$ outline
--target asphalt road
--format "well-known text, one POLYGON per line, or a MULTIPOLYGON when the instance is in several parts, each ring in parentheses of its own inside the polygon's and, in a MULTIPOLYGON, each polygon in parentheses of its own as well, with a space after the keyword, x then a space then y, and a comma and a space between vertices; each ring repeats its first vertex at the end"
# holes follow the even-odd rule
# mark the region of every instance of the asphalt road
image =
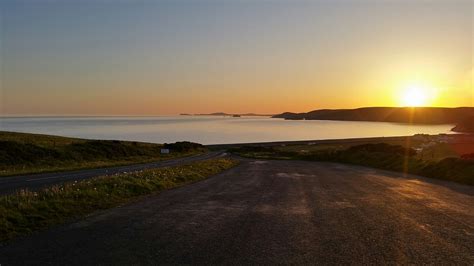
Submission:
POLYGON ((136 171, 153 168, 179 165, 219 157, 225 155, 222 151, 216 151, 203 154, 156 162, 141 164, 103 168, 50 173, 37 174, 6 177, 0 177, 0 194, 8 194, 18 190, 27 188, 30 190, 35 190, 43 187, 70 181, 77 181, 94 177, 106 175, 110 175, 119 173, 136 171))
POLYGON ((404 178, 402 174, 361 167, 329 163, 293 161, 261 161, 245 160, 241 165, 206 180, 151 196, 128 205, 96 213, 83 220, 35 234, 0 248, 0 265, 31 264, 77 265, 198 264, 419 264, 474 265, 474 188, 452 183, 409 176, 404 178))

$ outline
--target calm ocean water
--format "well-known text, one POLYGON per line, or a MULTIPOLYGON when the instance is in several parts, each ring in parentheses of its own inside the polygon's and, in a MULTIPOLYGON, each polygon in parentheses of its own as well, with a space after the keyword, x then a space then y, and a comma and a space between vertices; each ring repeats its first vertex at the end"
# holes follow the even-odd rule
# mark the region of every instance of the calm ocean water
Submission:
POLYGON ((0 118, 0 130, 22 132, 47 134, 94 139, 111 139, 141 141, 159 143, 181 141, 185 140, 207 144, 239 143, 280 141, 329 139, 412 135, 418 133, 436 134, 449 132, 453 125, 411 125, 391 123, 371 122, 323 121, 293 121, 263 117, 243 117, 239 118, 208 116, 164 116, 160 117, 4 117, 0 118))

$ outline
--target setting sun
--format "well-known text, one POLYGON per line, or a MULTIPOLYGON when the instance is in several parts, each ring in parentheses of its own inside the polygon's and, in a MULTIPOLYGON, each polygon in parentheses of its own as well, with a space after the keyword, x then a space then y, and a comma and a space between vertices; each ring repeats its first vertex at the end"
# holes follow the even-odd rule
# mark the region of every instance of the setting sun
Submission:
POLYGON ((422 106, 426 106, 430 104, 433 97, 433 91, 421 86, 410 86, 405 88, 402 92, 401 97, 401 104, 404 106, 417 107, 422 106))

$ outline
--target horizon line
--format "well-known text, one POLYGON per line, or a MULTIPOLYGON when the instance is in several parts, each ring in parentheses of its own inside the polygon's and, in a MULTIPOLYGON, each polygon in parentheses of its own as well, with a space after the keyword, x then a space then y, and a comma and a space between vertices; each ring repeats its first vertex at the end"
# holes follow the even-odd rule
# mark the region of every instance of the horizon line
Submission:
POLYGON ((470 108, 474 108, 474 106, 441 107, 437 106, 365 106, 367 107, 345 108, 325 108, 313 109, 308 111, 302 112, 285 111, 272 114, 267 114, 255 112, 247 112, 239 113, 219 111, 215 112, 203 113, 189 113, 185 112, 172 114, 0 114, 0 118, 8 118, 13 117, 18 118, 25 117, 23 118, 32 117, 153 117, 180 116, 200 116, 211 115, 217 113, 221 113, 229 115, 239 115, 252 114, 262 116, 271 116, 286 113, 303 113, 310 112, 318 110, 354 110, 368 108, 424 108, 447 109, 470 108))

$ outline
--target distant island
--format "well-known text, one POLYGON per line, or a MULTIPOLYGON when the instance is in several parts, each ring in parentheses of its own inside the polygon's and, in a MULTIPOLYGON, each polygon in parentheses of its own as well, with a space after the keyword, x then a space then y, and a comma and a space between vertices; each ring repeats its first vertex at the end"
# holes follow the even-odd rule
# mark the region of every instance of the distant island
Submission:
POLYGON ((287 112, 277 115, 272 116, 272 118, 283 118, 289 120, 329 120, 352 121, 363 121, 384 122, 405 123, 428 124, 458 124, 452 131, 465 132, 470 128, 472 131, 472 123, 474 115, 474 107, 461 107, 455 108, 433 107, 365 107, 367 108, 347 109, 326 109, 316 110, 305 113, 297 113, 287 112))
MULTIPOLYGON (((199 116, 229 116, 233 117, 250 116, 273 116, 273 114, 262 114, 250 113, 246 113, 238 114, 240 113, 233 114, 222 112, 214 112, 216 113, 198 114, 194 114, 192 115, 199 116)), ((183 113, 179 115, 190 115, 192 114, 183 113)))

